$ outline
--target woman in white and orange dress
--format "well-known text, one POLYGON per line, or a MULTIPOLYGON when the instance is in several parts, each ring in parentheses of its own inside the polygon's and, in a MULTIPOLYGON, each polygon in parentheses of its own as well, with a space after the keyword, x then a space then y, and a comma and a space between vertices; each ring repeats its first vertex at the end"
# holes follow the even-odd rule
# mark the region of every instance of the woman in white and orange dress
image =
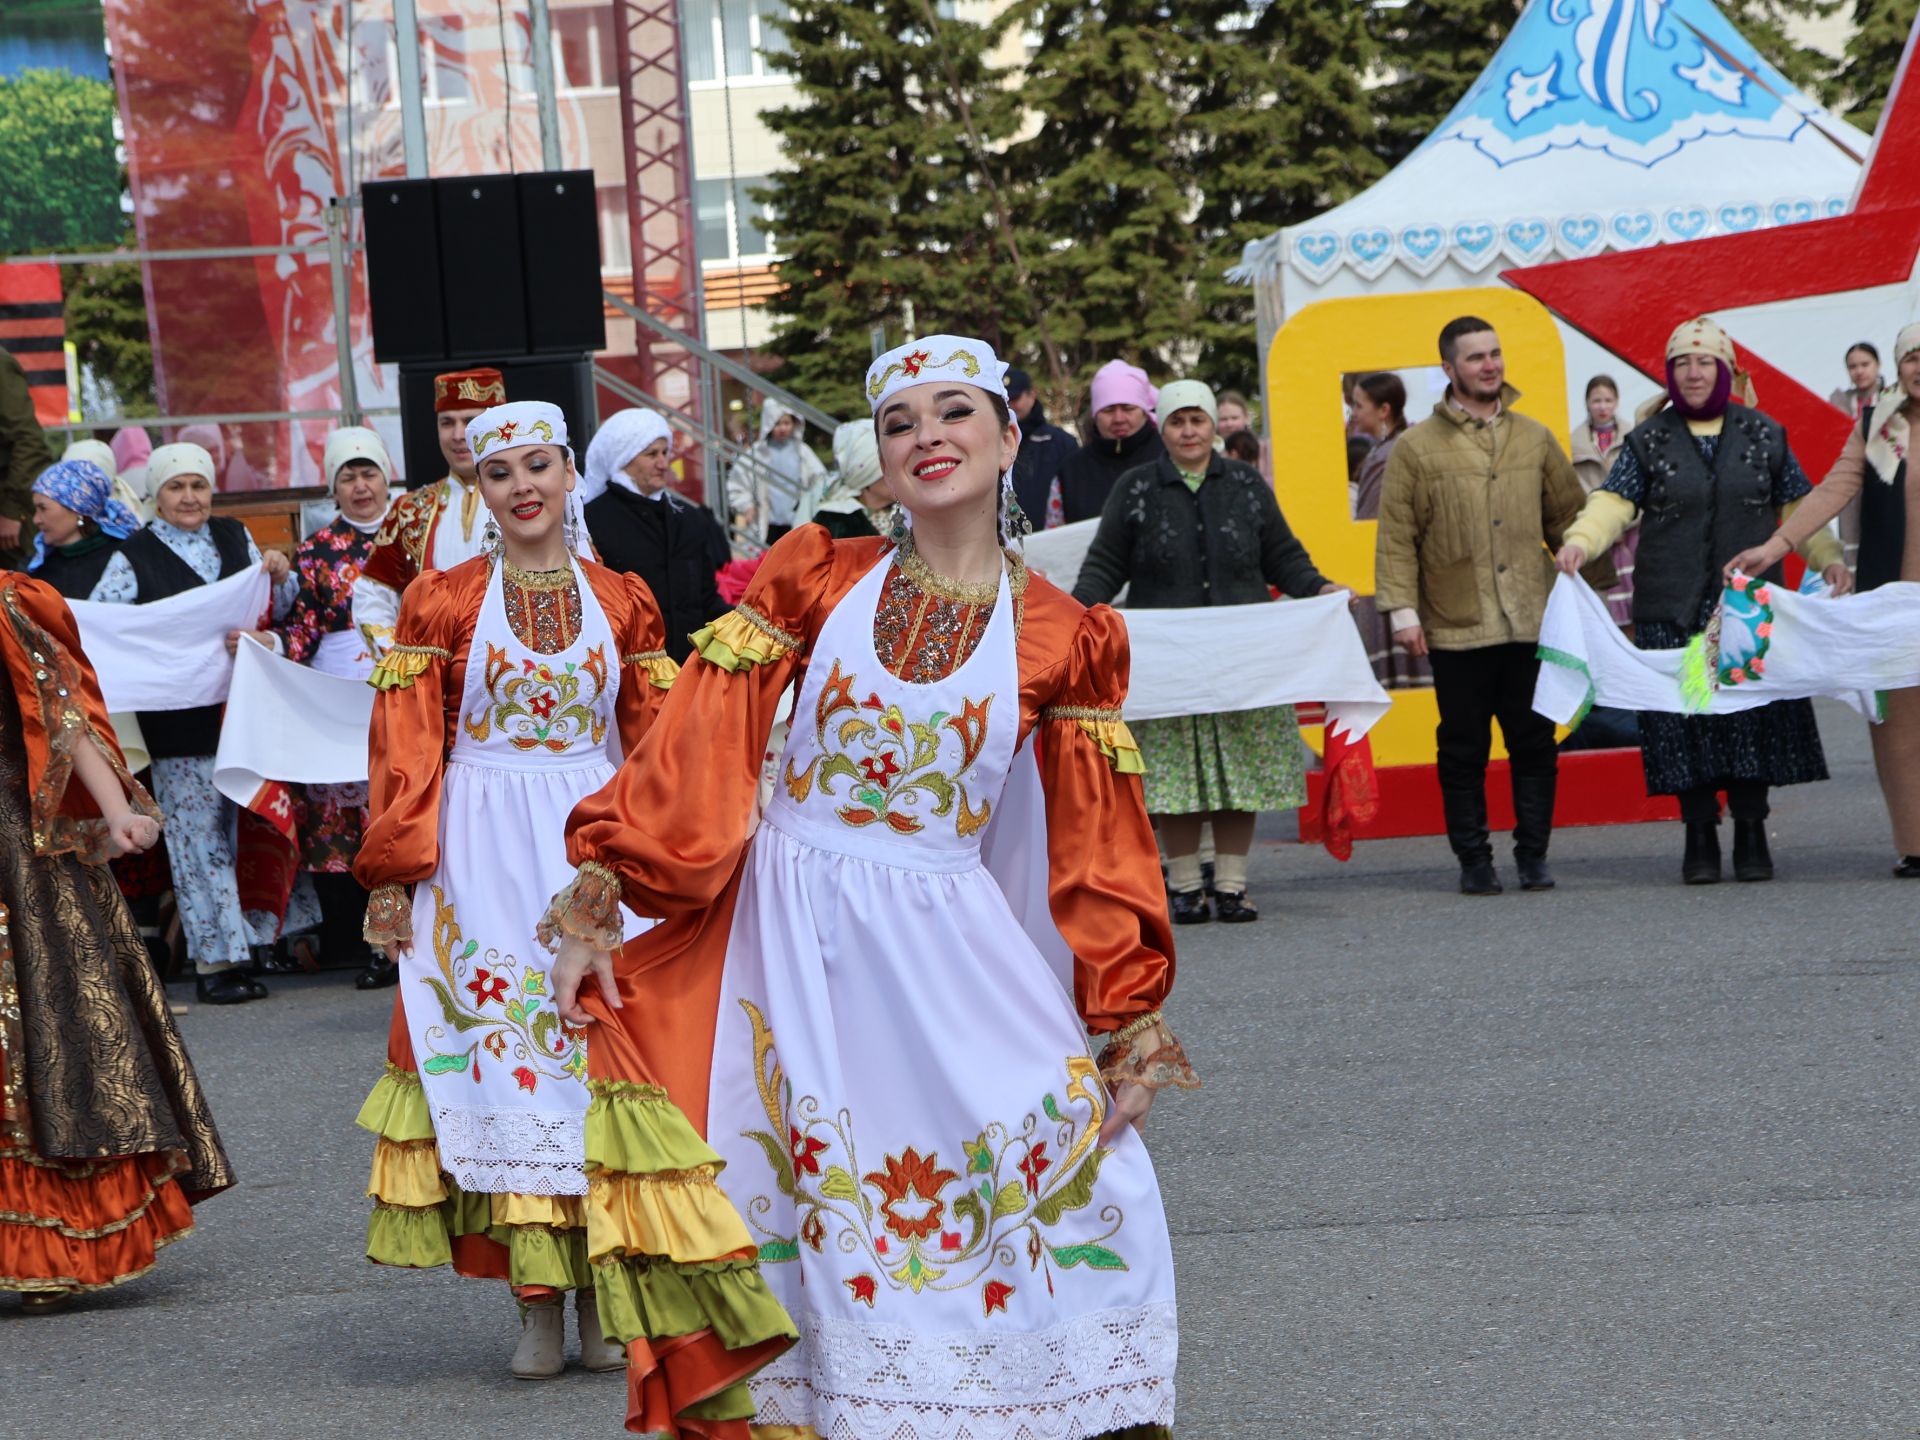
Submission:
MULTIPOLYGON (((563 1369, 564 1292, 576 1291, 584 1365, 617 1369, 625 1357, 602 1337, 586 1258, 583 1159, 585 1036, 559 1019, 533 932, 547 900, 568 875, 563 836, 568 810, 614 775, 613 754, 639 743, 675 670, 663 653, 658 613, 644 585, 574 557, 567 502, 576 477, 559 408, 529 401, 488 409, 468 425, 488 520, 488 552, 444 572, 426 571, 407 589, 393 645, 374 670, 377 697, 370 739, 372 816, 354 871, 371 892, 365 933, 401 966, 385 1074, 362 1110, 359 1123, 376 1134, 367 1254, 378 1263, 419 1267, 450 1264, 461 1274, 510 1281, 524 1321, 512 1372, 523 1378, 548 1378, 563 1369)), ((615 925, 636 934, 640 923, 628 916, 615 925)))
POLYGON ((656 1254, 622 1195, 718 1191, 740 1214, 709 1205, 703 1243, 752 1261, 798 1322, 799 1343, 751 1380, 731 1430, 690 1426, 642 1372, 655 1332, 640 1309, 606 1312, 635 1357, 628 1429, 689 1435, 1008 1439, 1168 1434, 1177 1341, 1171 1249, 1158 1188, 1137 1125, 1160 1085, 1198 1084, 1159 1012, 1174 979, 1171 934, 1132 741, 1119 718, 1129 665, 1124 625, 1108 607, 1085 608, 1025 569, 1009 540, 1008 476, 1018 444, 995 355, 980 340, 934 335, 879 357, 867 378, 885 475, 909 517, 890 537, 842 540, 805 525, 775 545, 736 610, 705 630, 642 752, 572 817, 568 852, 581 868, 542 930, 564 936, 554 978, 564 1015, 593 1024, 589 1062, 602 1129, 589 1124, 590 1249, 625 1287, 644 1286, 656 1254), (776 793, 750 838, 760 756, 784 692, 799 684, 776 793), (619 1140, 666 1111, 699 1129, 668 1157, 619 1140), (981 854, 1025 837, 1032 843, 1004 891, 981 854), (621 902, 664 923, 619 948, 621 902), (1042 898, 1017 914, 1023 877, 1042 898))

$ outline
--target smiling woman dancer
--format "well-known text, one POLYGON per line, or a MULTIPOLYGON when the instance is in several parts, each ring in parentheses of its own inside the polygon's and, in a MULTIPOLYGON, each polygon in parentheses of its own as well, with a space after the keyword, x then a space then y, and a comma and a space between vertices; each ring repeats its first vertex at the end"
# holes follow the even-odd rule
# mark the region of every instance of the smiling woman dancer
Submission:
MULTIPOLYGON (((1172 940, 1132 742, 1119 718, 1129 664, 1124 628, 1107 607, 1085 608, 1025 569, 1009 541, 1009 473, 1018 443, 995 354, 980 340, 934 335, 881 356, 867 376, 885 476, 910 517, 890 537, 837 541, 807 525, 775 545, 737 610, 705 630, 640 759, 574 812, 568 851, 581 870, 542 928, 565 935, 554 979, 563 1014, 595 1021, 590 1059, 596 1109, 674 1102, 709 1140, 672 1162, 701 1183, 718 1183, 744 1217, 725 1239, 751 1257, 799 1323, 800 1343, 750 1382, 760 1437, 1160 1437, 1172 1423, 1176 1333, 1171 1245, 1140 1124, 1160 1086, 1198 1084, 1158 1011, 1173 981, 1172 940), (1073 957, 1057 971, 1036 946, 980 857, 990 816, 1021 814, 1008 778, 1035 775, 1042 794, 1051 919, 1073 957), (748 842, 760 755, 783 691, 800 685, 775 796, 748 842), (613 955, 621 900, 665 922, 613 955)), ((658 1178, 617 1146, 599 1145, 590 1122, 587 1159, 595 1196, 658 1178)), ((602 1277, 648 1273, 617 1209, 589 1238, 602 1277)), ((635 1411, 629 1429, 659 1429, 657 1412, 635 1411)))
MULTIPOLYGON (((359 1117, 376 1135, 367 1254, 378 1263, 419 1267, 451 1263, 461 1274, 509 1280, 521 1305, 523 1333, 511 1367, 519 1378, 550 1378, 563 1368, 564 1291, 577 1291, 583 1365, 617 1369, 625 1357, 602 1337, 586 1262, 582 1125, 586 1108, 584 1036, 560 1023, 532 936, 552 890, 568 878, 562 834, 570 807, 610 779, 609 734, 630 752, 651 721, 674 668, 661 649, 660 618, 644 585, 570 556, 576 541, 564 516, 575 477, 563 414, 553 405, 527 401, 490 408, 468 424, 487 520, 487 552, 446 572, 426 571, 406 591, 393 648, 379 660, 371 737, 371 819, 354 870, 370 891, 366 934, 402 967, 385 1072, 359 1117)), ((637 934, 638 922, 614 916, 614 930, 637 934)))

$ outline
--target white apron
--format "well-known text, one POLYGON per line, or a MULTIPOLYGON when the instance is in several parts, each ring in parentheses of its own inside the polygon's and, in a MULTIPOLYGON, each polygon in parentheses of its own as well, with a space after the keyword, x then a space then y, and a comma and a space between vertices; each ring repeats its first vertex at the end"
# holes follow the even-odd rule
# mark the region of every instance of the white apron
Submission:
MULTIPOLYGON (((402 963, 401 984, 409 1033, 436 1132, 442 1167, 464 1191, 584 1195, 584 1118, 587 1107, 585 1035, 562 1024, 551 997, 548 959, 536 949, 534 930, 552 897, 572 879, 563 844, 566 821, 575 804, 613 778, 607 743, 615 728, 621 666, 615 637, 586 577, 573 565, 582 603, 582 632, 571 647, 551 657, 533 652, 513 634, 504 609, 501 565, 494 564, 468 655, 457 732, 442 778, 439 869, 414 891, 414 951, 402 963)), ((628 938, 646 927, 627 913, 628 938)))
POLYGON ((323 635, 310 660, 311 668, 329 675, 363 681, 370 678, 374 663, 374 657, 359 632, 352 628, 323 635))
POLYGON ((801 1342, 751 1381, 760 1424, 811 1426, 821 1434, 912 1440, 1070 1440, 1134 1424, 1171 1424, 1177 1337, 1172 1260, 1162 1204, 1144 1144, 1129 1130, 1106 1152, 1095 1144, 1106 1101, 1071 994, 1019 924, 980 856, 981 833, 1008 777, 1021 713, 1012 598, 1006 578, 978 649, 949 679, 921 686, 896 680, 876 655, 871 628, 890 562, 883 559, 827 618, 800 689, 775 795, 750 846, 726 958, 711 1084, 708 1139, 727 1163, 720 1181, 759 1242, 763 1275, 800 1325, 801 1342))

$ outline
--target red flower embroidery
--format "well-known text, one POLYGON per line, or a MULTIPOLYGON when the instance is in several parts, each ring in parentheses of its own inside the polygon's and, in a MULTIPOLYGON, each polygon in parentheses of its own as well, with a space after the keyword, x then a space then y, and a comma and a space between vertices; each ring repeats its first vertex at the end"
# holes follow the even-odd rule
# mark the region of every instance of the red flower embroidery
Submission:
POLYGON ((537 717, 542 720, 550 719, 557 699, 550 691, 535 697, 528 702, 528 708, 537 717))
POLYGON ((485 968, 477 968, 474 979, 465 986, 475 997, 477 1005, 481 1007, 490 1002, 504 1003, 508 982, 506 977, 493 974, 485 968))
POLYGON ((825 1236, 825 1227, 817 1211, 810 1214, 801 1227, 800 1238, 817 1252, 821 1251, 825 1236))
POLYGON ((485 1038, 482 1045, 497 1059, 503 1059, 507 1047, 507 1043, 504 1033, 499 1031, 494 1031, 485 1038))
POLYGON ((801 1134, 797 1128, 790 1127, 790 1149, 796 1172, 817 1175, 821 1174, 817 1156, 828 1149, 827 1143, 801 1134))
POLYGON ((862 771, 868 781, 884 786, 902 769, 891 752, 883 752, 877 756, 864 758, 861 762, 862 771))
POLYGON ((924 1240, 940 1229, 945 1210, 939 1192, 958 1178, 957 1172, 938 1168, 937 1154, 930 1153, 923 1159, 913 1147, 908 1147, 900 1157, 885 1156, 885 1170, 868 1173, 864 1178, 885 1196, 881 1208, 886 1228, 904 1241, 924 1240), (897 1211, 895 1206, 924 1206, 917 1215, 897 1211))
POLYGON ((903 371, 908 377, 918 377, 921 368, 930 358, 930 352, 921 350, 913 352, 904 358, 900 365, 903 371))
POLYGON ((1006 1314, 1008 1300, 1015 1292, 1015 1287, 998 1280, 990 1280, 983 1286, 983 1313, 988 1317, 997 1310, 1006 1314))
POLYGON ((962 1247, 962 1236, 957 1232, 947 1232, 943 1231, 941 1235, 941 1249, 945 1252, 952 1252, 959 1251, 962 1247))
POLYGON ((868 1274, 861 1274, 844 1281, 850 1290, 854 1299, 865 1304, 869 1309, 874 1308, 877 1291, 877 1283, 874 1277, 868 1274))
POLYGON ((535 663, 530 657, 523 659, 523 673, 531 675, 536 668, 535 663))
POLYGON ((513 1077, 516 1081, 518 1088, 531 1092, 536 1090, 538 1077, 532 1070, 525 1066, 515 1068, 512 1072, 513 1077))
POLYGON ((1045 1141, 1034 1145, 1019 1163, 1018 1168, 1025 1177, 1029 1191, 1038 1195, 1041 1176, 1052 1167, 1053 1162, 1045 1157, 1045 1141))
POLYGON ((499 438, 504 443, 512 440, 517 428, 517 422, 509 422, 499 426, 499 438))

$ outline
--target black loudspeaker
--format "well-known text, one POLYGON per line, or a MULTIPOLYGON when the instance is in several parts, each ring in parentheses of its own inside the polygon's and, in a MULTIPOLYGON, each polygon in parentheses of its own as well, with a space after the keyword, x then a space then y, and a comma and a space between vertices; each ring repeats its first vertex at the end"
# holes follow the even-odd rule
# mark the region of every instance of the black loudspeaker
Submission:
MULTIPOLYGON (((578 469, 584 470, 584 447, 598 425, 591 357, 577 354, 569 357, 480 359, 460 362, 460 369, 489 363, 502 371, 508 401, 539 400, 559 405, 566 417, 578 469)), ((448 368, 447 363, 405 364, 399 368, 404 471, 410 489, 445 477, 447 468, 439 447, 434 401, 433 377, 448 368)))
POLYGON ((376 361, 386 363, 439 360, 447 354, 441 290, 438 228, 432 180, 413 179, 370 183, 363 187, 364 225, 368 259, 368 289, 376 361))
POLYGON ((519 189, 513 176, 445 178, 434 183, 439 239, 440 284, 445 312, 446 357, 461 360, 529 353, 519 211, 519 189))
POLYGON ((528 328, 528 350, 536 354, 604 350, 606 343, 596 189, 591 170, 518 174, 520 232, 528 328))

